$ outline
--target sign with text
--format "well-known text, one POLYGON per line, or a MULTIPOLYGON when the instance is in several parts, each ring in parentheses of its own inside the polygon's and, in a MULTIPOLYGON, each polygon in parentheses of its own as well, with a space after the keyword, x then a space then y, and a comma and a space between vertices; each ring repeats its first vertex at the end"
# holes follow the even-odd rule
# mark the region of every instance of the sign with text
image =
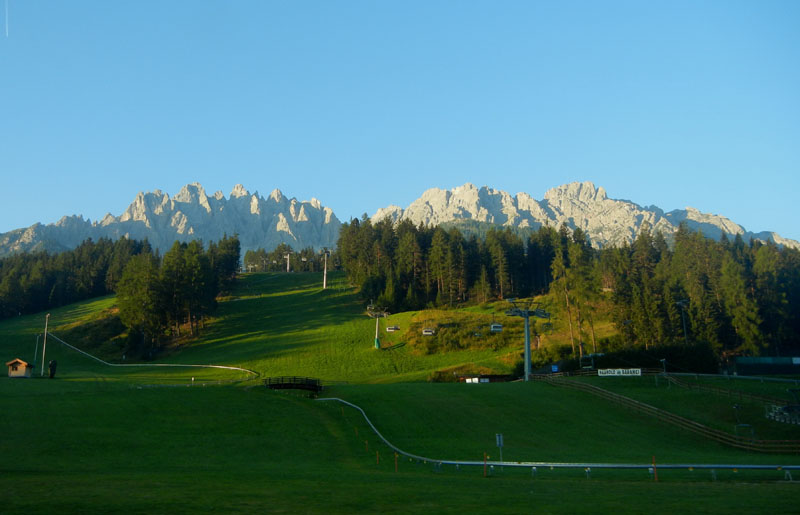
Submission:
POLYGON ((598 376, 604 377, 605 376, 641 376, 641 368, 633 368, 631 369, 598 369, 598 376))

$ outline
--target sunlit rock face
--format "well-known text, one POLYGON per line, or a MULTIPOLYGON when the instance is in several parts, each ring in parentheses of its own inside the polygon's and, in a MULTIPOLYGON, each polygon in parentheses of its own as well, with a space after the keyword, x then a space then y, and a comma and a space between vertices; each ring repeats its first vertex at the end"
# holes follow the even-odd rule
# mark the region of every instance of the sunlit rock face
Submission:
MULTIPOLYGON (((107 214, 100 220, 93 222, 79 215, 65 216, 56 223, 47 225, 38 224, 0 234, 0 256, 12 253, 39 250, 57 252, 75 247, 87 238, 117 238, 146 239, 163 253, 176 241, 217 241, 225 235, 239 235, 243 255, 248 250, 262 248, 270 251, 283 242, 295 248, 335 248, 341 223, 331 209, 323 206, 319 200, 300 201, 288 197, 276 189, 265 198, 238 183, 227 197, 219 190, 209 197, 199 183, 191 183, 173 196, 159 190, 138 193, 127 209, 118 216, 107 214)), ((666 213, 656 206, 643 207, 630 201, 609 198, 605 189, 588 182, 574 182, 548 190, 541 201, 526 193, 512 194, 484 186, 479 188, 469 183, 449 190, 434 188, 426 191, 405 209, 395 205, 379 209, 372 218, 373 223, 388 218, 395 222, 408 219, 416 225, 436 226, 442 223, 466 220, 495 225, 536 229, 545 226, 583 230, 595 247, 614 246, 632 242, 644 228, 662 232, 669 240, 681 223, 712 238, 741 236, 748 242, 751 238, 800 249, 800 243, 769 231, 753 233, 723 216, 704 213, 691 207, 666 213)))
POLYGON ((574 182, 548 190, 540 202, 525 192, 512 196, 506 192, 486 187, 479 188, 468 183, 450 190, 435 188, 426 191, 405 209, 395 205, 379 209, 372 218, 373 223, 388 218, 395 222, 409 220, 416 225, 436 226, 443 223, 469 220, 502 226, 538 228, 544 226, 559 228, 564 225, 573 230, 580 227, 595 247, 616 246, 632 242, 644 227, 653 232, 660 231, 668 238, 674 234, 682 221, 692 230, 701 231, 707 236, 718 239, 724 234, 729 237, 740 235, 747 241, 752 238, 800 249, 800 243, 769 232, 751 233, 725 217, 703 213, 691 207, 666 213, 656 206, 643 207, 629 201, 609 198, 604 188, 596 186, 590 182, 574 182))
POLYGON ((261 248, 271 250, 283 242, 298 250, 309 247, 316 249, 335 247, 341 223, 331 210, 323 206, 319 200, 301 201, 287 197, 276 189, 265 199, 257 193, 250 193, 240 184, 236 184, 228 198, 220 191, 209 197, 199 183, 185 185, 173 198, 159 190, 138 193, 130 205, 119 217, 108 214, 99 221, 92 222, 80 216, 64 216, 58 223, 48 225, 36 224, 26 229, 19 229, 0 235, 0 255, 39 249, 57 251, 73 248, 88 238, 97 239, 104 237, 112 239, 124 237, 141 240, 146 239, 163 253, 176 241, 199 239, 205 242, 216 241, 227 235, 238 235, 243 255, 247 250, 261 248))

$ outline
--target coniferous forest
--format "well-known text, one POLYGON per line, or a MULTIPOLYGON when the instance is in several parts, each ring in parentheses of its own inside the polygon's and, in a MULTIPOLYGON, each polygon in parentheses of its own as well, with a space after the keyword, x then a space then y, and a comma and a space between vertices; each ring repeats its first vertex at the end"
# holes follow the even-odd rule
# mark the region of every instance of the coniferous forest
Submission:
POLYGON ((230 289, 240 262, 240 245, 238 237, 225 237, 218 242, 210 242, 206 249, 200 241, 176 242, 162 257, 147 243, 123 238, 113 242, 109 239, 87 240, 75 249, 55 254, 41 252, 17 254, 0 259, 0 317, 4 318, 37 312, 95 297, 116 293, 120 320, 129 331, 130 346, 137 353, 150 352, 158 347, 162 338, 180 336, 182 326, 188 325, 188 331, 193 334, 206 317, 215 310, 217 295, 230 289))
MULTIPOLYGON (((700 343, 710 346, 720 360, 734 356, 789 356, 800 352, 800 251, 757 241, 743 241, 741 237, 716 241, 681 226, 669 245, 663 234, 643 230, 631 245, 596 250, 580 229, 542 227, 525 237, 511 230, 493 228, 482 238, 462 234, 458 229, 418 227, 407 221, 394 225, 389 219, 375 223, 364 217, 342 225, 337 255, 351 282, 360 287, 362 298, 394 312, 544 295, 569 323, 573 341, 592 341, 595 311, 602 308, 611 318, 618 331, 616 348, 649 348, 655 345, 700 343)), ((585 352, 573 342, 573 355, 585 352)))
MULTIPOLYGON (((646 349, 652 346, 697 343, 711 346, 719 360, 734 356, 786 356, 800 353, 800 251, 742 238, 712 240, 683 226, 667 241, 663 234, 643 230, 629 246, 594 249, 581 229, 544 227, 524 233, 495 227, 468 235, 455 227, 421 227, 406 221, 394 225, 389 219, 375 223, 365 217, 342 224, 337 251, 328 257, 328 269, 343 268, 350 282, 359 289, 362 299, 393 312, 486 303, 502 299, 542 296, 561 319, 568 321, 574 357, 588 351, 579 342, 589 342, 595 352, 594 323, 597 317, 610 318, 618 332, 611 343, 615 349, 646 349)), ((240 264, 239 238, 227 237, 204 248, 202 242, 177 243, 161 257, 145 241, 89 239, 73 250, 55 254, 40 252, 14 255, 0 259, 0 318, 35 312, 115 292, 121 321, 144 347, 156 345, 160 338, 180 336, 182 330, 193 334, 215 307, 217 295, 228 290, 240 264)), ((248 251, 243 258, 245 271, 284 271, 288 254, 292 271, 322 271, 324 256, 309 249, 294 252, 287 244, 270 251, 248 251)))

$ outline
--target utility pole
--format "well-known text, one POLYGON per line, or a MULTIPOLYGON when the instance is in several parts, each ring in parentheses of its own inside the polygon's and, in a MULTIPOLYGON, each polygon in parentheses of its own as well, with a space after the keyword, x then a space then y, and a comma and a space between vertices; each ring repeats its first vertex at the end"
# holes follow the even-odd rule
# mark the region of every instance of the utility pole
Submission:
POLYGON ((331 252, 326 249, 324 251, 323 249, 324 262, 323 283, 323 290, 326 289, 327 285, 327 258, 330 253, 331 252))
POLYGON ((49 312, 46 316, 45 325, 44 335, 43 348, 43 358, 41 369, 41 375, 43 378, 44 370, 45 357, 46 345, 47 336, 48 324, 50 315, 49 312))
POLYGON ((513 308, 504 313, 508 316, 518 316, 524 318, 525 349, 524 347, 524 379, 526 382, 530 380, 531 370, 530 332, 530 324, 529 320, 530 316, 549 319, 551 314, 541 309, 530 309, 530 303, 525 308, 517 307, 515 299, 511 298, 506 300, 512 304, 513 308))
POLYGON ((291 253, 286 253, 284 257, 285 257, 286 261, 286 272, 289 273, 290 271, 290 257, 291 253))

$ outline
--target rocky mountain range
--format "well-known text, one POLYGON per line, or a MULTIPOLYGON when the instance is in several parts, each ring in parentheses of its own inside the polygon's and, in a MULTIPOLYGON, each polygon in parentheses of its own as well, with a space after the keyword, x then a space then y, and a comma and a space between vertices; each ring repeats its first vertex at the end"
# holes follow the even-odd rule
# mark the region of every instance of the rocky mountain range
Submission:
MULTIPOLYGON (((164 252, 176 241, 216 241, 227 235, 238 234, 243 254, 248 250, 260 248, 271 250, 281 243, 291 245, 293 249, 335 247, 341 223, 331 209, 323 206, 318 200, 304 201, 288 198, 276 189, 265 199, 256 192, 251 194, 241 185, 236 185, 228 198, 220 191, 209 197, 199 183, 185 185, 173 198, 159 190, 139 194, 119 217, 108 214, 101 220, 92 222, 80 216, 65 216, 55 224, 37 225, 0 234, 0 256, 18 252, 41 250, 56 252, 73 248, 88 238, 117 238, 148 239, 153 246, 164 252)), ((511 194, 484 186, 480 188, 468 183, 450 190, 434 188, 426 191, 405 209, 395 206, 379 209, 371 219, 376 222, 388 217, 395 222, 408 219, 416 225, 434 226, 442 223, 465 222, 534 229, 544 226, 581 228, 596 247, 611 246, 633 241, 644 226, 663 233, 669 238, 683 221, 691 228, 717 240, 723 233, 731 237, 741 233, 746 242, 751 238, 800 249, 800 243, 769 232, 752 233, 725 217, 703 213, 693 208, 665 212, 656 206, 644 207, 629 201, 609 198, 604 189, 589 182, 575 182, 548 190, 540 201, 525 193, 511 194)))
POLYGON ((587 235, 595 247, 613 246, 633 241, 645 224, 653 231, 660 231, 669 238, 677 229, 681 222, 685 222, 691 230, 703 232, 708 237, 719 239, 723 233, 730 237, 740 233, 746 242, 751 238, 800 249, 800 243, 769 232, 752 233, 725 217, 703 213, 693 207, 665 212, 656 206, 644 207, 629 201, 609 198, 603 187, 596 187, 591 182, 575 182, 548 190, 540 202, 524 192, 513 197, 506 192, 486 187, 479 188, 468 183, 450 190, 435 188, 426 191, 406 208, 391 206, 378 210, 371 220, 376 221, 389 217, 395 222, 410 220, 416 225, 433 226, 448 222, 471 221, 495 225, 536 229, 543 226, 558 228, 565 223, 570 229, 581 228, 587 235))
POLYGON ((119 216, 108 214, 101 220, 93 222, 80 216, 65 216, 55 224, 43 225, 38 223, 25 229, 18 229, 0 235, 0 255, 36 250, 58 251, 73 248, 88 238, 97 239, 104 237, 114 240, 123 237, 140 240, 147 238, 153 247, 166 251, 174 242, 200 239, 207 242, 238 234, 243 255, 247 250, 261 248, 271 250, 281 243, 290 244, 294 249, 335 247, 341 224, 331 209, 323 207, 317 199, 302 202, 285 197, 277 188, 265 199, 257 193, 250 194, 241 184, 235 186, 228 198, 220 191, 208 197, 200 183, 185 185, 174 198, 159 190, 147 193, 140 192, 126 210, 119 216))

